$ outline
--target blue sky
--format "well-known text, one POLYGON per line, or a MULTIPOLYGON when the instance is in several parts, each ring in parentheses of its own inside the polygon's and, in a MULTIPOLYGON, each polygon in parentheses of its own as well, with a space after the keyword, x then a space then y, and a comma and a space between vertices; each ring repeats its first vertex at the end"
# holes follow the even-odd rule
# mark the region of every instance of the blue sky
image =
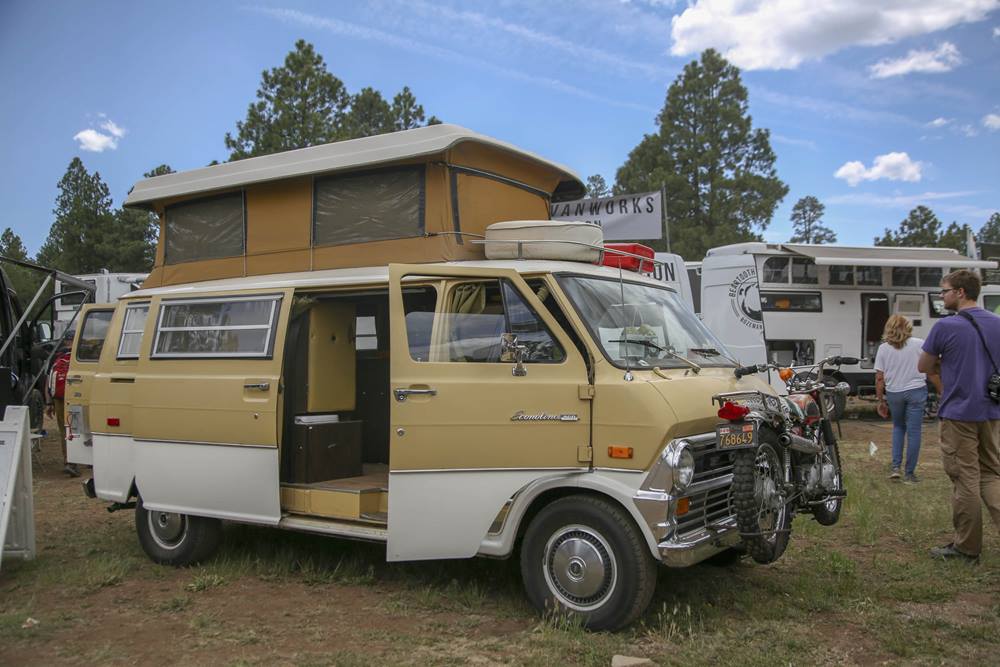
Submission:
POLYGON ((144 171, 164 162, 181 171, 228 157, 222 139, 245 115, 264 69, 279 65, 297 38, 309 40, 351 92, 370 85, 389 98, 408 84, 428 114, 516 144, 574 168, 584 177, 598 172, 609 180, 644 134, 652 132, 667 89, 683 67, 706 47, 715 47, 742 68, 755 126, 770 129, 779 175, 791 189, 764 235, 771 242, 790 237, 789 212, 800 196, 815 195, 826 205, 826 221, 844 243, 867 244, 886 227, 895 227, 918 203, 931 207, 945 223, 955 220, 979 228, 1000 205, 1000 0, 778 1, 554 0, 311 2, 44 3, 9 0, 0 4, 0 87, 7 102, 0 107, 4 146, 0 158, 0 227, 12 227, 34 253, 51 225, 56 184, 75 155, 108 183, 117 206, 144 171))

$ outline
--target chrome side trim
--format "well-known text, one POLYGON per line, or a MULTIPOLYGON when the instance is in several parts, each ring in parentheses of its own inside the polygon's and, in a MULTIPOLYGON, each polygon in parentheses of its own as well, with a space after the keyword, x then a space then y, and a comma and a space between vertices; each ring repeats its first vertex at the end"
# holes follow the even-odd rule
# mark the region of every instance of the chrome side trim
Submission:
POLYGON ((259 449, 277 449, 277 445, 264 445, 240 443, 215 442, 201 441, 167 440, 161 440, 134 438, 136 443, 167 444, 188 444, 212 446, 233 447, 259 449))
POLYGON ((277 525, 278 528, 292 531, 313 533, 369 541, 386 542, 388 538, 388 533, 387 529, 369 525, 364 525, 351 522, 326 519, 312 518, 287 514, 283 514, 277 525))
POLYGON ((443 469, 423 469, 401 470, 390 470, 390 474, 446 473, 490 472, 523 472, 528 471, 553 472, 591 472, 589 467, 512 467, 508 468, 465 468, 443 469))

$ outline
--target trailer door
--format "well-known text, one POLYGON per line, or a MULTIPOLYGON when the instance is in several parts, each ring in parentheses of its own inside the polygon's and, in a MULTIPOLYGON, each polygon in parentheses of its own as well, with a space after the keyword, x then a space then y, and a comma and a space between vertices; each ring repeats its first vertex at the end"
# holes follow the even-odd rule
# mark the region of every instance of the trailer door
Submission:
POLYGON ((590 404, 586 366, 580 353, 521 277, 512 270, 390 265, 390 457, 387 559, 396 560, 473 557, 505 504, 523 485, 540 478, 590 472, 590 404), (521 367, 514 361, 508 334, 515 333, 525 359, 521 367))

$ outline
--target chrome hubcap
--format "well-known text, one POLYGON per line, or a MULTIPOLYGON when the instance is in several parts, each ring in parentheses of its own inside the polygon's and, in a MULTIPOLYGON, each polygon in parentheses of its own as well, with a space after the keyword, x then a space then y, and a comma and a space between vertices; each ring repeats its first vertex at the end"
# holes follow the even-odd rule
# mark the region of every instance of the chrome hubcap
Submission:
POLYGON ((161 547, 167 549, 172 549, 178 546, 183 540, 187 526, 187 516, 177 513, 150 511, 147 516, 151 535, 156 543, 161 547))
POLYGON ((599 606, 613 592, 617 578, 617 568, 610 546, 604 538, 590 527, 574 525, 564 527, 554 533, 545 546, 543 568, 548 586, 561 604, 571 609, 585 611, 599 606))
POLYGON ((755 499, 757 506, 758 525, 766 540, 771 541, 777 537, 773 531, 783 526, 786 508, 783 495, 781 491, 782 481, 782 471, 780 459, 773 448, 765 443, 758 451, 755 461, 755 499))

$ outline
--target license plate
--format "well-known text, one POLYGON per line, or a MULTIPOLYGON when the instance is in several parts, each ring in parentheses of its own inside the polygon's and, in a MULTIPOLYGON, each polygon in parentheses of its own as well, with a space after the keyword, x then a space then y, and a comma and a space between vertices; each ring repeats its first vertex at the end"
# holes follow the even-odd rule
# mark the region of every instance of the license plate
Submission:
POLYGON ((721 449, 732 449, 757 446, 758 440, 757 425, 753 422, 741 422, 718 425, 716 430, 718 446, 721 449))

